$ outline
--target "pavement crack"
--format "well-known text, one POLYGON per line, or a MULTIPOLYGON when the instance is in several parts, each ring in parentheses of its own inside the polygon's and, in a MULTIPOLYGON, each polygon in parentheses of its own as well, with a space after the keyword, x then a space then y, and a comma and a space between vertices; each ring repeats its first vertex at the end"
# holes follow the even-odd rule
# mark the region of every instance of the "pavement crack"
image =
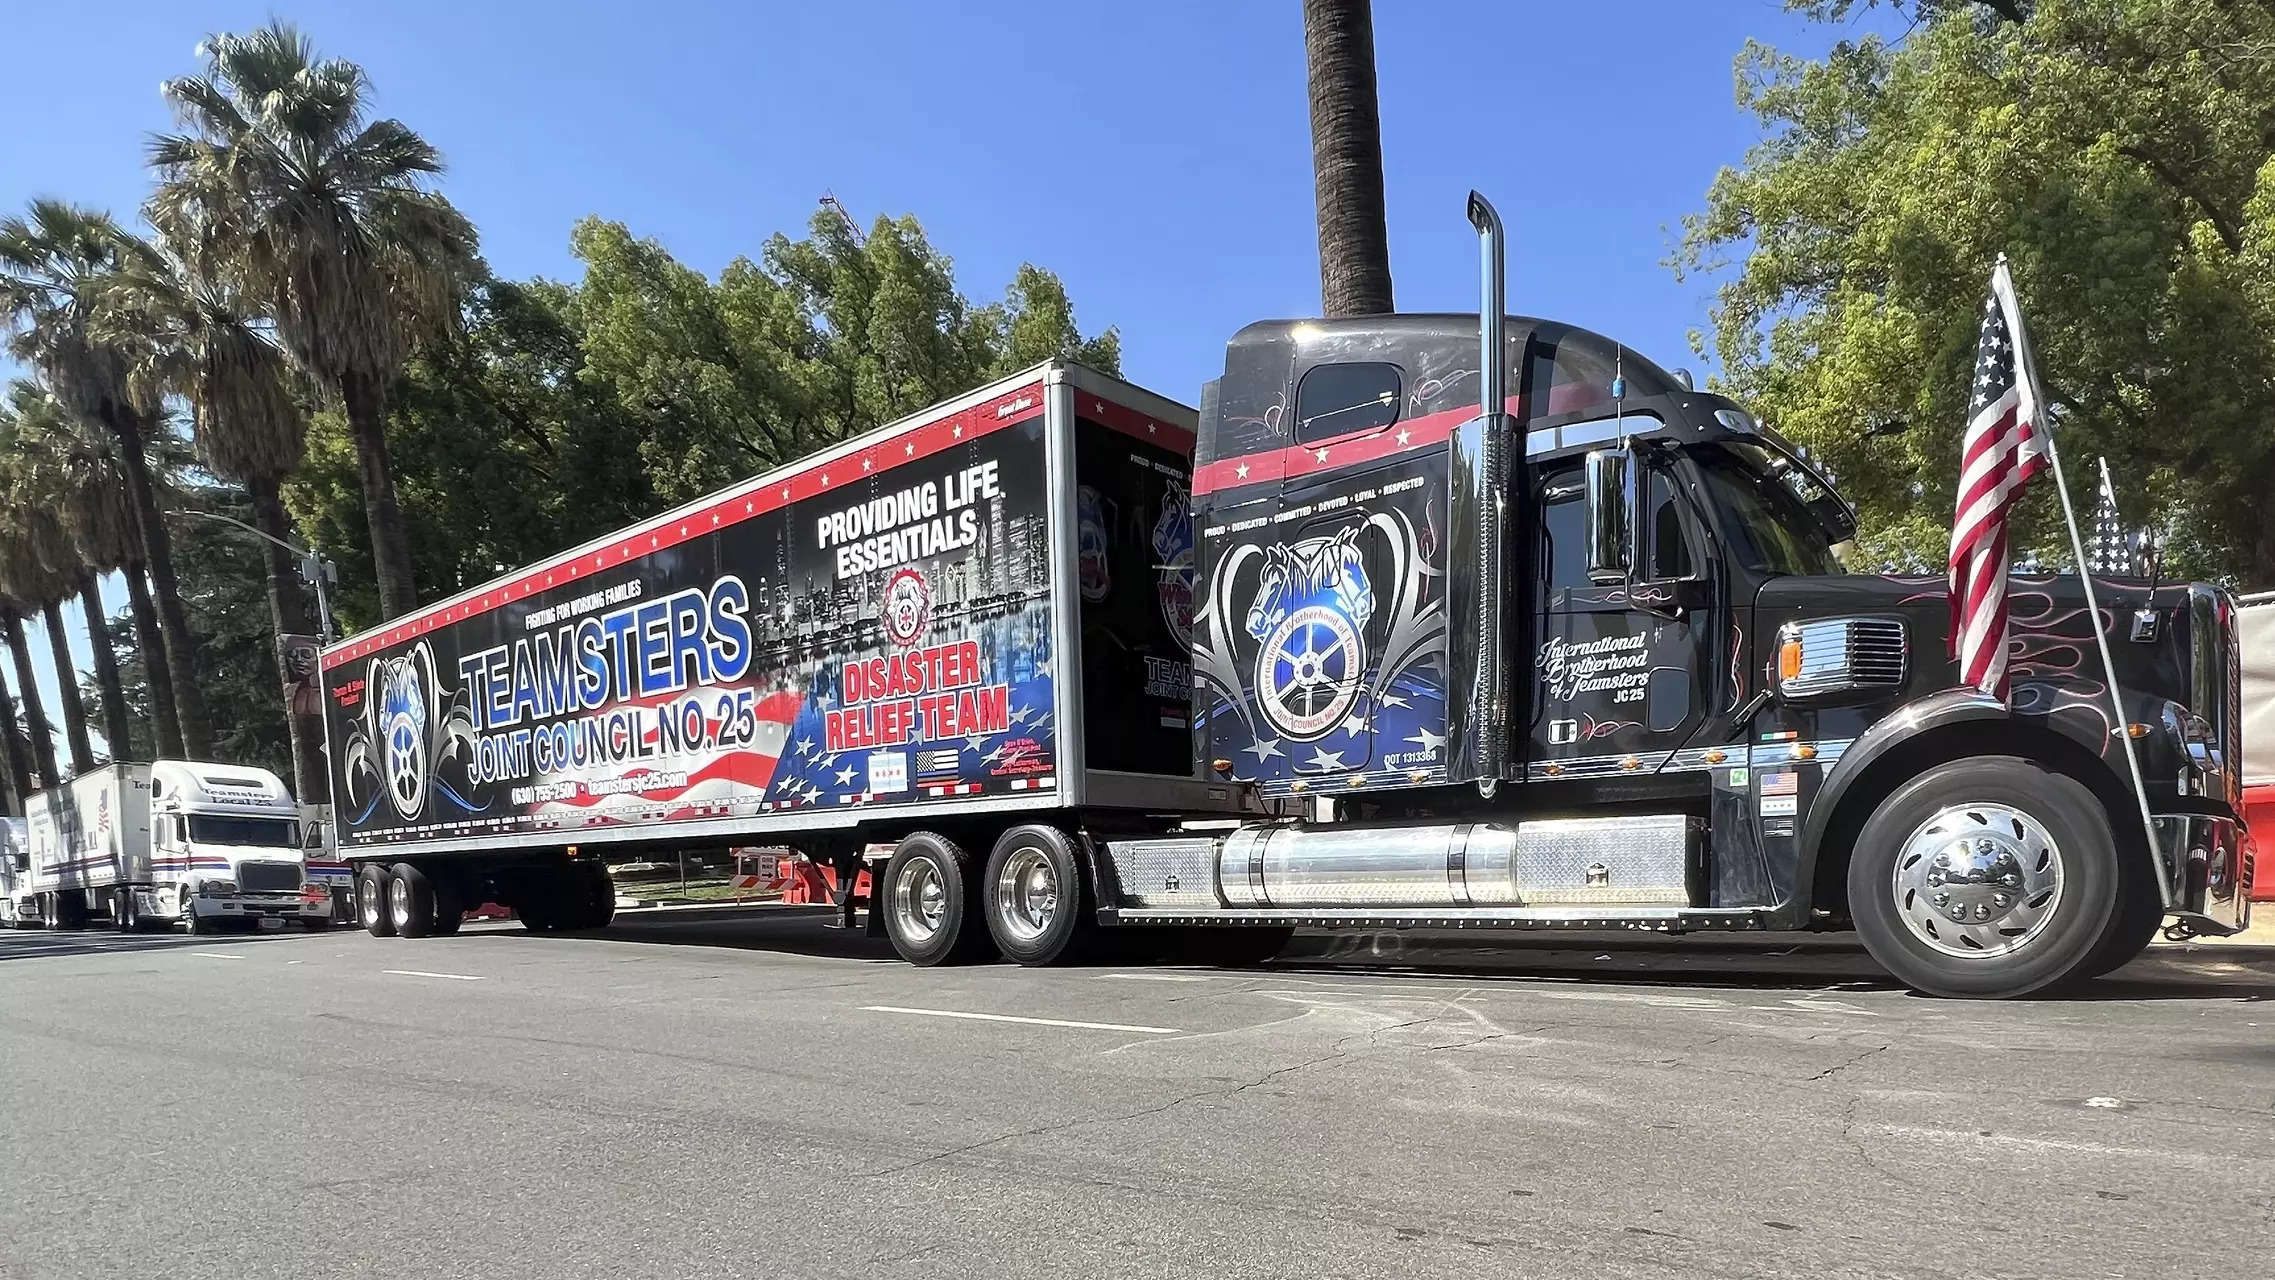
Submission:
POLYGON ((1885 1043, 1866 1050, 1850 1059, 1835 1065, 1806 1078, 1805 1083, 1814 1083, 1829 1079, 1863 1063, 1874 1056, 1887 1050, 1891 1045, 1885 1043))

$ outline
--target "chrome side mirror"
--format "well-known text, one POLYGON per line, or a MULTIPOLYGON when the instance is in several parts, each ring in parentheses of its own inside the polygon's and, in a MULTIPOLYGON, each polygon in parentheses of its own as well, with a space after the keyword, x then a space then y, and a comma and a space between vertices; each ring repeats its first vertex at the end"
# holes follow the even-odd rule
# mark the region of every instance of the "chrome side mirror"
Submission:
POLYGON ((1590 450, 1585 459, 1585 496, 1588 534, 1587 565, 1591 581, 1601 584, 1626 582, 1634 563, 1633 552, 1636 501, 1633 487, 1635 472, 1633 453, 1628 446, 1590 450))

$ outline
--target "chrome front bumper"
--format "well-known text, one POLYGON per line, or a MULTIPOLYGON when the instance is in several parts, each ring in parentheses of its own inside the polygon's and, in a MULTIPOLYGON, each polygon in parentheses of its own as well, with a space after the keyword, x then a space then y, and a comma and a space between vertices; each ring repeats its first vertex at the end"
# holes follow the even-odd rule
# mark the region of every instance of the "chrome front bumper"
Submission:
POLYGON ((2157 834, 2159 868, 2170 891, 2171 913, 2199 933, 2221 936, 2240 932, 2249 926, 2255 850, 2248 830, 2241 821, 2226 816, 2192 815, 2157 815, 2151 819, 2157 834))

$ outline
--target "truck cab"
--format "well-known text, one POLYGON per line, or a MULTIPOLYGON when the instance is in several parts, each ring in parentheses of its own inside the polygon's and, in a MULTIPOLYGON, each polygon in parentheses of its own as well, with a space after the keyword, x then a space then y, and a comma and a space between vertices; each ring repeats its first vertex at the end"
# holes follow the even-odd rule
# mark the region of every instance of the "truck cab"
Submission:
MULTIPOLYGON (((1856 520, 1821 470, 1742 407, 1587 329, 1531 316, 1397 315, 1254 323, 1230 340, 1224 375, 1204 391, 1195 460, 1194 716, 1204 774, 1239 784, 1283 816, 1204 841, 1109 841, 1122 923, 1685 929, 1857 928, 1876 958, 1912 986, 1949 995, 2010 995, 2117 967, 2169 920, 2174 933, 2233 933, 2247 922, 2252 846, 2241 826, 2234 600, 2216 586, 2098 579, 2100 626, 2076 576, 2012 577, 2012 698, 2004 704, 1962 684, 1947 651, 1950 605, 1942 576, 1847 573, 1839 556, 1856 520), (2112 705, 2095 646, 2108 630, 2123 712, 2112 705), (2137 750, 2143 786, 2130 782, 2126 744, 2137 750)), ((1499 315, 1497 222, 1485 206, 1487 313, 1499 315)))
POLYGON ((154 881, 165 881, 156 905, 161 913, 176 915, 195 932, 233 921, 254 925, 291 920, 328 922, 333 911, 328 887, 308 879, 304 869, 298 808, 276 774, 256 768, 161 760, 150 766, 151 865, 154 881))
POLYGON ((28 824, 24 818, 0 817, 0 928, 17 928, 35 915, 30 899, 28 824))

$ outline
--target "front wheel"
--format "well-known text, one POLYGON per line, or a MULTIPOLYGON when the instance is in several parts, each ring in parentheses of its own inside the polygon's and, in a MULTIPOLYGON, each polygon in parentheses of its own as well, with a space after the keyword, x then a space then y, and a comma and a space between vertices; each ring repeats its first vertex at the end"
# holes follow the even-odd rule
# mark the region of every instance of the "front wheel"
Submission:
POLYGON ((184 886, 180 892, 179 903, 181 916, 187 933, 193 936, 202 936, 215 932, 214 923, 197 913, 195 907, 195 895, 190 887, 184 886))
POLYGON ((1900 981, 1925 994, 1992 999, 2025 995, 2085 974, 2100 949, 2118 887, 2117 851, 2106 811, 2092 792, 2076 779, 2020 757, 1981 757, 1939 765, 1896 790, 1868 819, 1854 849, 1846 880, 1850 911, 1868 952, 1900 981))

